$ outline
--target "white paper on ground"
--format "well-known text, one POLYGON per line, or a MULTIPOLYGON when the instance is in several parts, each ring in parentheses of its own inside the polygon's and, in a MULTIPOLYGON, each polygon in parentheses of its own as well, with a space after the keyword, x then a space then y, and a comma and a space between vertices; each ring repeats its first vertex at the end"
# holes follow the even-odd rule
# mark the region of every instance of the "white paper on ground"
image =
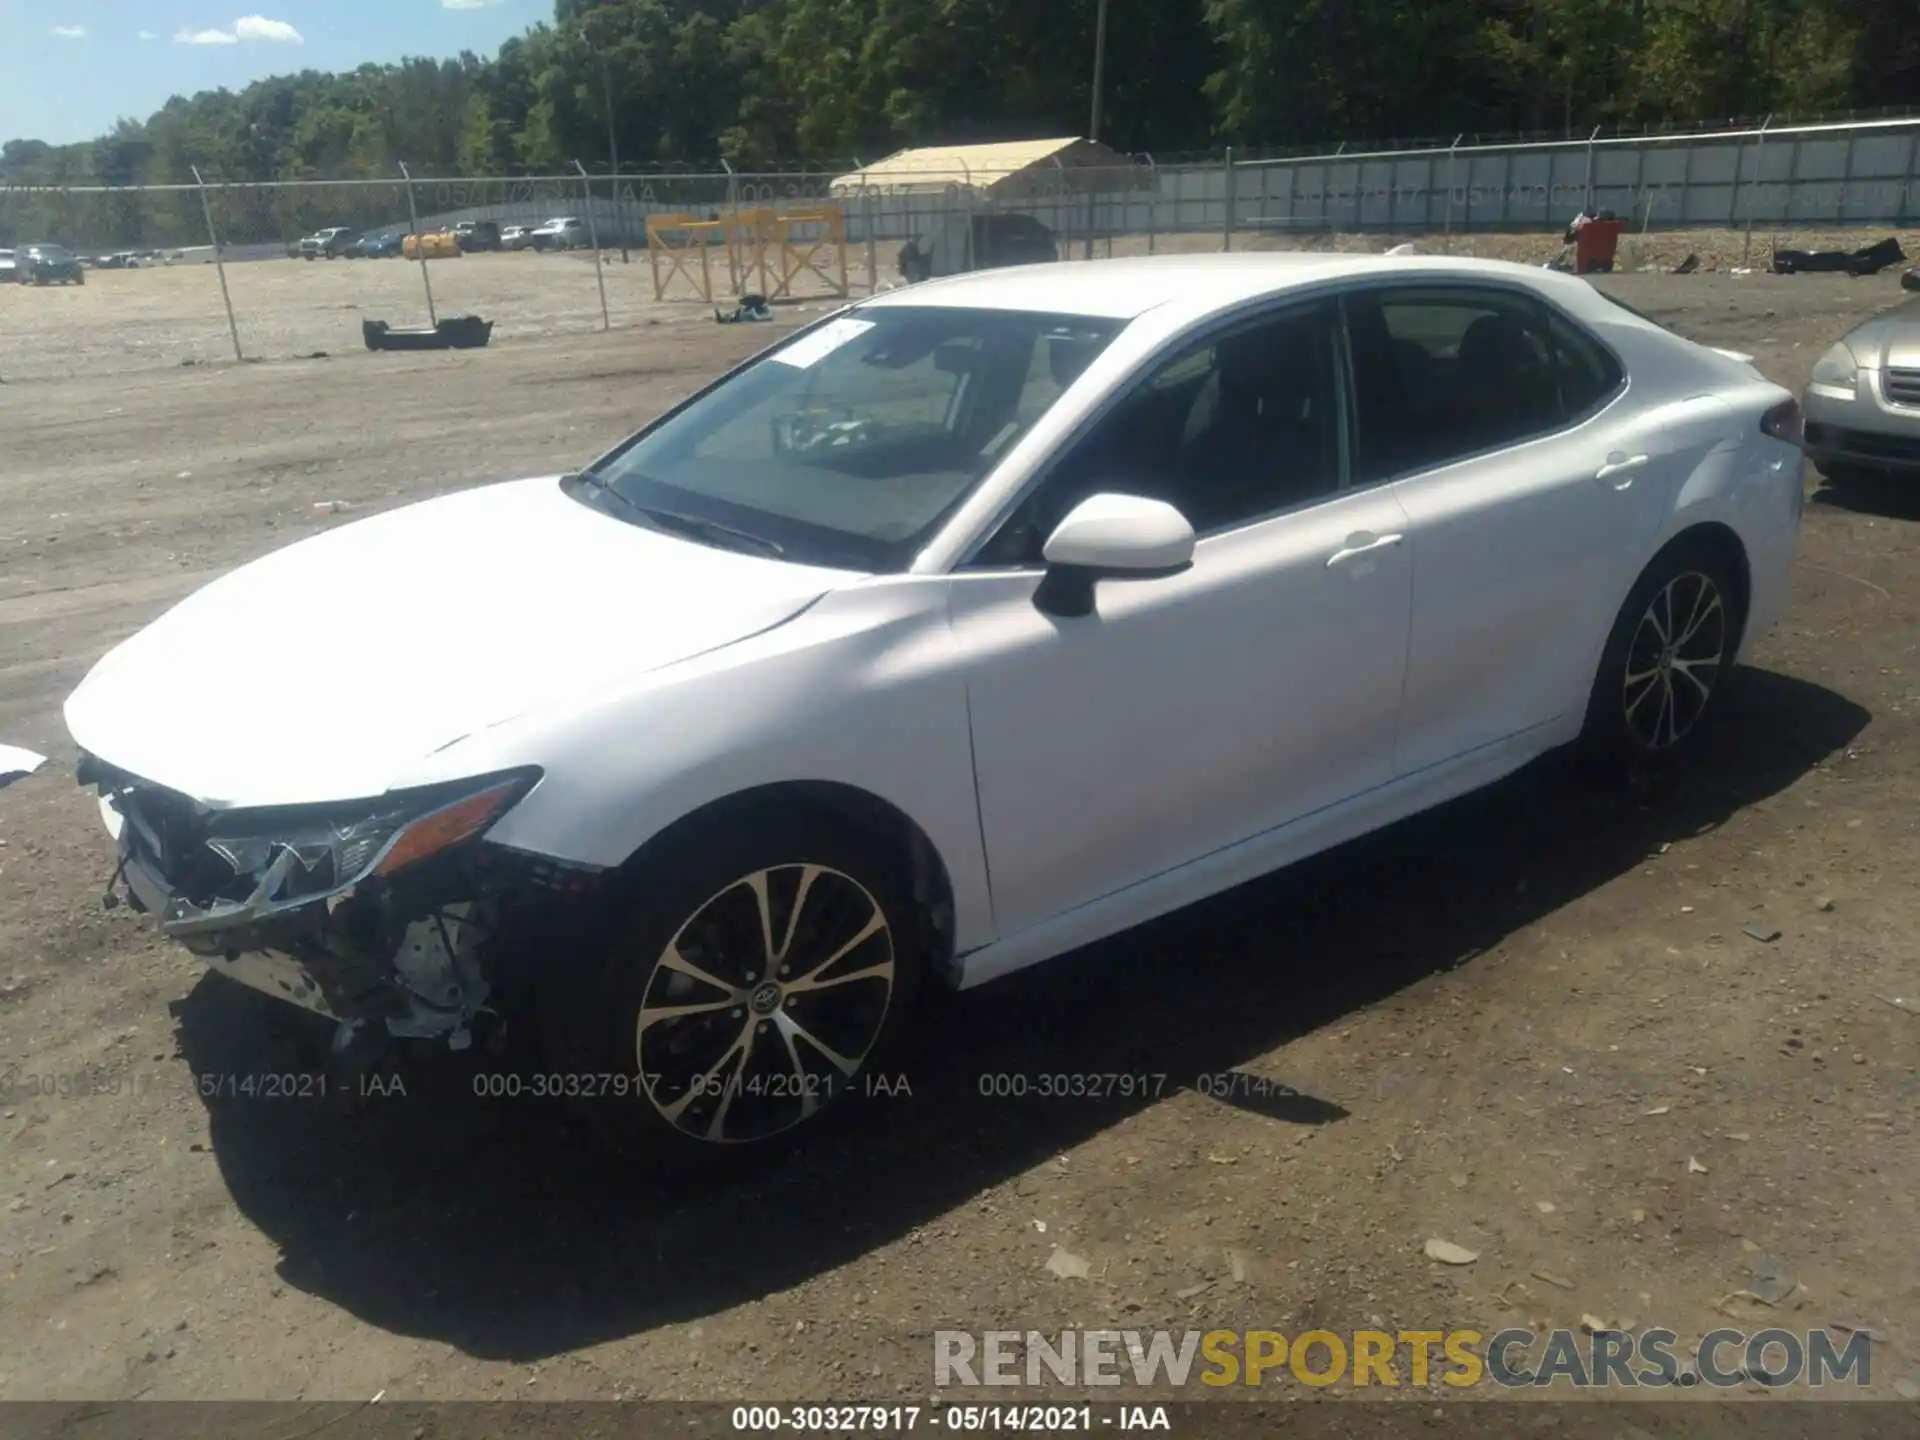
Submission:
POLYGON ((809 368, 823 358, 873 327, 874 322, 845 317, 827 323, 815 331, 772 355, 770 359, 797 368, 809 368))
POLYGON ((21 748, 0 744, 0 788, 31 773, 45 763, 45 756, 21 748))

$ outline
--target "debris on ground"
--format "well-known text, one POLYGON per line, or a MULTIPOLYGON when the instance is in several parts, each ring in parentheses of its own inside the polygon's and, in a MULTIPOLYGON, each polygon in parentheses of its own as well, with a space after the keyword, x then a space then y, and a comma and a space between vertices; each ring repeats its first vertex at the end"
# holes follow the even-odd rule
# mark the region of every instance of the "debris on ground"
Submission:
POLYGON ((321 516, 345 512, 351 508, 351 502, 336 500, 314 502, 312 509, 314 515, 321 516))
POLYGON ((1748 1291, 1767 1305, 1777 1306, 1799 1288, 1799 1282, 1780 1262, 1770 1257, 1762 1257, 1750 1265, 1748 1291))
POLYGON ((726 324, 769 322, 776 318, 765 296, 757 294, 746 294, 731 312, 722 312, 717 306, 714 312, 715 323, 726 324))
POLYGON ((1765 943, 1771 943, 1781 938, 1782 932, 1779 928, 1760 921, 1747 921, 1742 928, 1744 933, 1755 940, 1765 943))
POLYGON ((1472 1264, 1479 1258, 1478 1252, 1470 1250, 1441 1238, 1429 1238, 1424 1244, 1424 1252, 1427 1257, 1439 1263, 1457 1266, 1472 1264))
POLYGON ((1703 1164, 1695 1157, 1689 1156, 1687 1163, 1687 1169, 1689 1174, 1708 1174, 1708 1167, 1703 1164))
POLYGON ((1570 1291, 1576 1288, 1574 1281, 1551 1272, 1536 1269, 1529 1272, 1531 1276, 1557 1288, 1570 1291))
POLYGON ((430 328, 396 328, 381 320, 362 320, 363 343, 369 351, 398 351, 482 348, 488 344, 494 323, 475 315, 460 315, 441 319, 430 328))
POLYGON ((1897 239, 1889 237, 1875 244, 1850 251, 1834 250, 1812 251, 1784 249, 1774 251, 1771 268, 1775 274, 1820 273, 1843 273, 1857 277, 1873 275, 1903 261, 1907 258, 1897 239))
POLYGON ((1050 1254, 1045 1266, 1047 1271, 1062 1279, 1086 1279, 1090 1273, 1090 1263, 1084 1258, 1056 1246, 1050 1254))
POLYGON ((1675 275, 1689 275, 1695 273, 1699 268, 1700 264, 1697 252, 1689 252, 1681 262, 1672 269, 1671 273, 1675 275))

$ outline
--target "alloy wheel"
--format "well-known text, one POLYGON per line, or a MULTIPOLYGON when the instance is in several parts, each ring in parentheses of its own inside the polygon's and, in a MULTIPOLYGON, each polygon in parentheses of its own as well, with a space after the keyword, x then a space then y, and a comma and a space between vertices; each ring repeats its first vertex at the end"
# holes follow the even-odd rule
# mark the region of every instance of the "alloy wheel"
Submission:
POLYGON ((691 914, 658 957, 638 1011, 635 1044, 644 1091, 660 1116, 681 1132, 708 1143, 729 1144, 765 1140, 808 1119, 851 1084, 879 1037, 892 1004, 896 976, 893 932, 881 905, 861 883, 841 871, 817 864, 790 864, 753 871, 716 893, 691 914))
POLYGON ((1698 571, 1686 571, 1669 580, 1652 598, 1636 628, 1628 648, 1622 696, 1627 727, 1637 742, 1650 751, 1664 751, 1678 744, 1704 717, 1724 666, 1728 631, 1726 602, 1713 578, 1698 571))

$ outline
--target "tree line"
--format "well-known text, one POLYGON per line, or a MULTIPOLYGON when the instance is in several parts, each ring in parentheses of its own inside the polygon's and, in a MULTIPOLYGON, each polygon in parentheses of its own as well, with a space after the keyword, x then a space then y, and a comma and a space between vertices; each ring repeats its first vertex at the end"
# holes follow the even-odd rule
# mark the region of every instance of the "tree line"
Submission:
MULTIPOLYGON (((603 172, 615 155, 626 172, 727 160, 737 169, 876 157, 907 144, 1083 134, 1088 126, 1096 0, 556 0, 554 16, 484 56, 410 60, 331 74, 308 71, 172 100, 146 120, 124 119, 100 139, 60 147, 21 137, 0 146, 0 176, 12 185, 186 184, 197 165, 211 180, 308 180, 394 174, 399 161, 428 176, 558 173, 577 159, 603 172)), ((1161 157, 1229 144, 1257 149, 1517 133, 1585 134, 1590 130, 1897 106, 1920 99, 1920 31, 1904 8, 1881 0, 1109 0, 1102 140, 1161 157)), ((123 206, 108 223, 120 244, 180 240, 200 228, 196 201, 123 206)), ((284 201, 244 225, 250 233, 305 220, 308 202, 284 201)), ((48 217, 43 205, 0 207, 0 239, 48 217)))

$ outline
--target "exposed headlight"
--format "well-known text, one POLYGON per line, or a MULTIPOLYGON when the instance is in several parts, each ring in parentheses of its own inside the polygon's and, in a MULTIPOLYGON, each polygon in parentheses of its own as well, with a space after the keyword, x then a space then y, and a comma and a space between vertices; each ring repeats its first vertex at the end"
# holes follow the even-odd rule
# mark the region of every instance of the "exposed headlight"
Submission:
POLYGON ((1836 343, 1814 366, 1811 377, 1814 384, 1851 391, 1855 388, 1858 368, 1857 360, 1845 343, 1836 343))
POLYGON ((260 879, 261 900, 282 904, 318 897, 368 878, 391 875, 478 835, 530 789, 538 776, 525 773, 489 779, 470 791, 442 789, 390 797, 361 812, 237 811, 215 820, 205 843, 240 875, 260 879))

